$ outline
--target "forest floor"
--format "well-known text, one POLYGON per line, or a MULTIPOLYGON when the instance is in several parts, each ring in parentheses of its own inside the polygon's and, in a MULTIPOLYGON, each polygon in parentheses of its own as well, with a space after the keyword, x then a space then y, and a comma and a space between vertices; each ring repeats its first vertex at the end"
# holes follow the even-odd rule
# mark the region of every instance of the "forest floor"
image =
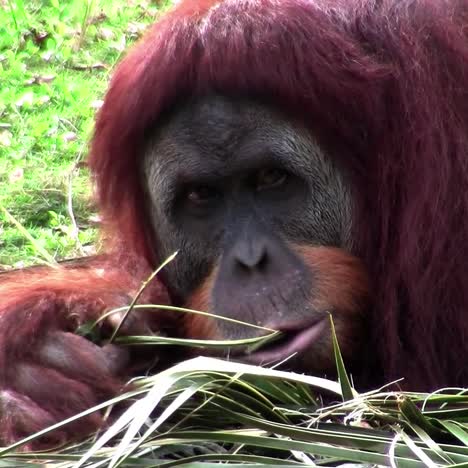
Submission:
POLYGON ((84 163, 93 126, 94 116, 100 106, 113 68, 132 42, 136 40, 170 1, 84 0, 0 0, 0 269, 24 266, 53 258, 60 259, 92 253, 96 247, 99 219, 93 206, 88 173, 84 163))

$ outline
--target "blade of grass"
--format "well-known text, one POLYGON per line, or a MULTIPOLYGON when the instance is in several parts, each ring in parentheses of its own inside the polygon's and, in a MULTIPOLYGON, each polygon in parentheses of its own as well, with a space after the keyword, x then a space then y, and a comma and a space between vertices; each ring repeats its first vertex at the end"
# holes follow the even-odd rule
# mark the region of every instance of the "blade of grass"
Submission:
POLYGON ((339 346, 334 325, 333 319, 331 314, 329 314, 332 337, 332 340, 334 352, 335 357, 336 367, 344 401, 350 400, 354 398, 353 390, 348 377, 344 363, 339 346))
POLYGON ((439 421, 439 425, 440 424, 453 436, 461 442, 466 446, 468 446, 468 428, 465 426, 459 423, 451 421, 439 421))
POLYGON ((176 251, 171 255, 150 275, 147 280, 145 280, 130 304, 116 328, 114 330, 109 340, 109 344, 112 344, 115 338, 139 299, 147 287, 152 281, 166 265, 173 261, 176 256, 178 252, 176 251))
POLYGON ((4 214, 8 221, 10 221, 24 236, 32 245, 38 254, 40 254, 49 266, 56 266, 57 264, 56 260, 43 248, 39 245, 35 239, 19 221, 4 207, 0 204, 0 209, 4 214))

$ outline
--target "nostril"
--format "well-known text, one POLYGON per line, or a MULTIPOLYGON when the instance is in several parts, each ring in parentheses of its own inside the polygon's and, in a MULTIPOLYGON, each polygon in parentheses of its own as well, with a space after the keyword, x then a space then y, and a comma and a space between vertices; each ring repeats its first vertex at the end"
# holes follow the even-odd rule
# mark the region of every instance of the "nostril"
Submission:
POLYGON ((237 261, 236 264, 237 267, 240 272, 240 273, 247 274, 251 272, 252 268, 244 264, 243 262, 237 261))
POLYGON ((265 250, 257 263, 256 269, 260 271, 261 272, 265 272, 268 264, 268 256, 266 251, 265 250))
POLYGON ((246 272, 258 271, 262 272, 266 269, 268 262, 268 256, 267 252, 265 248, 262 247, 256 250, 250 249, 248 251, 244 251, 236 252, 235 259, 236 263, 241 270, 241 271, 246 272))

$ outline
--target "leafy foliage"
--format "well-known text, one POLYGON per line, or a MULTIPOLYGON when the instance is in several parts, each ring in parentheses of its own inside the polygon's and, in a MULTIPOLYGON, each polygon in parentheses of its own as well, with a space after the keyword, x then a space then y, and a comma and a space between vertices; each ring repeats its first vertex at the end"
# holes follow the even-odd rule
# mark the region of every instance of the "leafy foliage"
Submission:
POLYGON ((49 467, 148 466, 173 466, 190 463, 194 466, 209 467, 220 461, 232 466, 336 466, 346 462, 403 467, 465 466, 468 461, 468 390, 450 389, 431 394, 388 392, 381 390, 355 396, 352 400, 344 400, 338 383, 329 380, 200 357, 180 364, 155 376, 139 379, 135 390, 100 407, 114 405, 123 400, 130 405, 100 437, 50 454, 13 454, 14 446, 0 453, 8 466, 18 466, 27 460, 47 461, 49 467))
POLYGON ((0 148, 0 203, 36 240, 32 244, 4 212, 0 211, 0 267, 21 266, 37 262, 41 255, 37 247, 58 258, 93 252, 99 219, 93 214, 93 205, 90 199, 89 175, 83 162, 87 152, 87 144, 93 125, 93 116, 99 107, 113 66, 130 44, 141 35, 167 1, 156 3, 149 1, 73 0, 65 2, 54 0, 11 0, 0 4, 0 148))

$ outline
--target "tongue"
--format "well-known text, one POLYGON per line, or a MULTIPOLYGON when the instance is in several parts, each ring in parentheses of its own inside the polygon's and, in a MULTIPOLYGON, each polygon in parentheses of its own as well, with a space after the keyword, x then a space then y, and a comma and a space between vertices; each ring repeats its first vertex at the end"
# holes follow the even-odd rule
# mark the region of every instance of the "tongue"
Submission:
POLYGON ((317 323, 302 330, 294 332, 289 331, 284 339, 279 342, 274 342, 263 350, 258 351, 246 357, 246 360, 254 364, 265 364, 271 362, 283 360, 291 356, 296 353, 301 353, 310 347, 323 333, 326 323, 327 323, 325 318, 317 323))

